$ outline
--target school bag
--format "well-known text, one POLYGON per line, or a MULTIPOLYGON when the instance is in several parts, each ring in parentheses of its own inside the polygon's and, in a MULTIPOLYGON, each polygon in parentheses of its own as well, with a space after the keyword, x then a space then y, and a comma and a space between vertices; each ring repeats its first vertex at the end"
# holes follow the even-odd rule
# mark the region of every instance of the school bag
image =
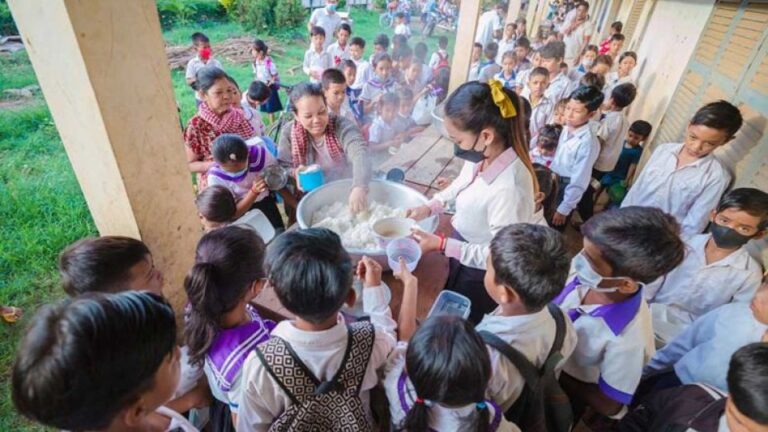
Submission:
POLYGON ((479 332, 485 343, 497 350, 515 366, 524 378, 525 386, 520 396, 505 414, 506 418, 513 422, 526 432, 567 432, 571 430, 573 416, 570 402, 566 394, 562 389, 555 374, 555 368, 563 359, 561 352, 566 330, 564 315, 558 306, 549 303, 548 309, 556 323, 556 333, 553 345, 543 365, 540 369, 533 364, 519 351, 497 336, 487 331, 479 332))
POLYGON ((437 52, 438 57, 439 61, 438 62, 434 67, 432 72, 433 72, 432 76, 436 78, 441 69, 446 69, 450 68, 449 60, 449 56, 447 54, 443 55, 439 52, 437 52))
POLYGON ((360 390, 367 369, 374 343, 375 333, 373 325, 367 321, 361 321, 348 325, 348 342, 340 368, 329 381, 320 382, 300 359, 287 341, 275 336, 258 347, 255 352, 269 374, 292 401, 292 405, 276 418, 269 431, 351 431, 373 430, 366 415, 363 403, 360 397, 360 390))
POLYGON ((714 387, 702 383, 682 386, 664 390, 651 394, 646 398, 635 408, 622 418, 616 429, 621 432, 643 432, 647 431, 662 432, 683 432, 690 431, 713 432, 718 430, 720 418, 724 411, 727 398, 727 394, 714 387))

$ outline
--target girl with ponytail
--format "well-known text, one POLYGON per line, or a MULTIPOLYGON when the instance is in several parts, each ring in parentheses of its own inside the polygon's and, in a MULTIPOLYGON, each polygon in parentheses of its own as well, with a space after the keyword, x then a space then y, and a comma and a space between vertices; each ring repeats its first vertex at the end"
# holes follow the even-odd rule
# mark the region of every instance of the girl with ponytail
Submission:
POLYGON ((520 430, 504 418, 502 411, 494 401, 486 399, 486 391, 492 371, 488 352, 481 338, 470 323, 455 315, 438 315, 430 318, 421 325, 407 344, 401 343, 390 356, 385 371, 384 386, 389 401, 392 421, 397 430, 412 432, 443 431, 488 432, 504 431, 509 432, 520 430))
POLYGON ((501 228, 514 223, 534 223, 536 178, 528 150, 526 106, 523 99, 494 79, 489 83, 469 82, 462 85, 449 96, 445 104, 445 128, 454 143, 454 154, 466 161, 458 176, 448 188, 436 194, 428 204, 408 210, 408 217, 419 220, 442 212, 449 201, 455 201, 456 212, 452 220, 454 234, 448 239, 419 231, 415 233, 423 252, 440 251, 450 258, 450 271, 446 288, 462 293, 472 301, 470 321, 477 323, 497 306, 484 289, 483 280, 490 241, 501 228))
POLYGON ((212 431, 233 431, 232 412, 236 414, 242 364, 259 343, 267 340, 274 323, 262 320, 256 311, 249 303, 262 290, 266 273, 264 267, 265 244, 255 231, 246 227, 231 225, 206 233, 197 245, 195 263, 185 279, 184 286, 189 300, 190 310, 184 331, 185 342, 188 347, 191 363, 203 366, 210 387, 215 400, 211 412, 212 431))

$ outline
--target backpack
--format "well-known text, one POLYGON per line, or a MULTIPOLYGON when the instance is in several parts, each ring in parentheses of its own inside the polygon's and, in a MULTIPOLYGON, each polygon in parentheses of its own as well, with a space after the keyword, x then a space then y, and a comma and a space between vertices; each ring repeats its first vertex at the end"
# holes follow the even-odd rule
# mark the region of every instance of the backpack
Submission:
POLYGON ((438 50, 437 54, 439 59, 438 63, 434 66, 433 71, 433 77, 436 77, 440 71, 440 70, 445 69, 450 69, 449 58, 448 54, 442 55, 438 50))
POLYGON ((367 369, 374 343, 375 333, 373 325, 365 320, 348 325, 348 342, 340 368, 330 381, 320 382, 299 358, 288 342, 278 337, 273 337, 267 342, 261 344, 255 352, 269 374, 292 401, 292 405, 276 418, 269 431, 348 431, 373 430, 366 415, 363 403, 360 397, 360 389, 367 369))
POLYGON ((563 359, 561 352, 566 328, 564 316, 559 307, 553 304, 549 304, 548 309, 556 323, 556 336, 552 347, 541 369, 536 368, 522 353, 497 336, 487 331, 481 331, 480 335, 486 344, 496 349, 518 369, 525 381, 525 386, 520 396, 505 414, 506 418, 519 426, 523 430, 527 432, 570 432, 573 421, 572 409, 568 397, 561 387, 555 373, 555 368, 563 359))

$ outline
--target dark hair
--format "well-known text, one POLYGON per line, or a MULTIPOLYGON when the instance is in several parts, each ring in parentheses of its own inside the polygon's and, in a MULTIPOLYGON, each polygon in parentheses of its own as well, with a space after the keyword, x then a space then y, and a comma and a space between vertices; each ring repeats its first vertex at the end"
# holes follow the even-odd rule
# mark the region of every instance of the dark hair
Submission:
POLYGON ((325 96, 321 85, 319 84, 308 82, 302 82, 293 87, 290 93, 290 105, 293 112, 297 113, 297 102, 305 97, 320 97, 325 104, 325 96))
POLYGON ((754 188, 737 188, 726 193, 721 199, 716 210, 719 213, 727 209, 734 209, 742 211, 760 219, 758 227, 760 232, 768 227, 768 193, 754 188))
POLYGON ((223 315, 237 306, 256 281, 265 277, 264 262, 265 246, 263 240, 254 230, 239 225, 230 225, 205 234, 197 245, 195 263, 185 278, 184 285, 191 309, 184 331, 184 340, 189 349, 190 360, 192 364, 201 365, 219 328, 219 321, 223 315))
POLYGON ((652 131, 652 125, 646 121, 642 120, 637 120, 632 123, 629 128, 629 131, 642 136, 647 139, 650 135, 652 131))
POLYGON ((320 323, 335 315, 344 303, 352 286, 353 270, 350 256, 343 247, 337 234, 325 228, 310 228, 302 230, 289 231, 277 237, 268 247, 266 262, 270 281, 281 303, 286 309, 305 320, 314 323, 320 323))
POLYGON ((208 37, 204 34, 200 32, 196 32, 191 35, 191 39, 193 44, 196 45, 200 43, 210 43, 210 41, 208 37))
POLYGON ((74 299, 66 299, 56 304, 43 306, 31 320, 17 351, 11 378, 12 400, 19 413, 44 425, 63 430, 105 430, 117 415, 154 386, 157 371, 168 356, 175 352, 176 328, 174 311, 162 297, 146 292, 129 291, 116 294, 90 293, 74 299))
POLYGON ((253 45, 253 49, 254 49, 258 52, 263 52, 266 54, 268 51, 268 47, 266 43, 262 40, 258 38, 254 40, 253 45))
POLYGON ((498 53, 498 44, 494 42, 489 42, 491 43, 486 44, 483 52, 486 58, 489 59, 495 59, 498 53))
POLYGON ((348 32, 351 36, 352 32, 352 30, 351 26, 347 23, 341 23, 336 31, 337 35, 338 33, 338 32, 343 30, 348 32))
POLYGON ((737 107, 723 99, 706 104, 697 110, 690 122, 691 125, 702 125, 711 128, 727 132, 729 138, 735 135, 741 127, 743 123, 743 119, 741 113, 737 107))
POLYGON ((625 59, 625 58, 629 57, 633 58, 637 63, 637 56, 635 52, 631 51, 626 51, 619 56, 619 63, 625 59))
POLYGON ((132 267, 146 259, 151 254, 149 249, 142 241, 127 237, 117 236, 106 236, 102 237, 86 238, 69 245, 60 253, 58 260, 58 267, 64 291, 70 296, 74 297, 87 292, 100 292, 113 293, 123 291, 130 285, 130 271, 132 267))
POLYGON ((392 60, 399 61, 404 58, 413 57, 413 49, 406 45, 402 45, 397 48, 393 50, 392 56, 392 60))
POLYGON ((236 213, 236 204, 234 196, 230 190, 224 186, 220 185, 213 185, 206 188, 196 196, 196 205, 199 213, 206 219, 212 222, 219 223, 224 223, 232 221, 236 213))
POLYGON ((390 40, 388 36, 387 35, 382 33, 383 34, 378 34, 374 39, 374 45, 378 45, 383 47, 385 51, 386 50, 388 49, 390 44, 390 40))
POLYGON ((612 277, 627 277, 648 284, 678 266, 684 260, 686 247, 679 236, 680 226, 675 219, 658 208, 632 206, 607 210, 597 214, 582 225, 581 233, 600 250, 602 258, 612 267, 612 277))
POLYGON ((500 137, 506 149, 512 147, 531 175, 536 190, 535 175, 529 153, 529 140, 527 140, 526 119, 524 112, 524 105, 521 99, 514 91, 504 88, 503 90, 512 103, 519 115, 509 119, 502 117, 499 107, 494 103, 489 84, 474 81, 461 84, 448 98, 445 104, 445 114, 462 129, 478 134, 486 127, 492 127, 500 137))
POLYGON ((230 75, 227 75, 226 79, 237 88, 238 92, 240 91, 240 87, 236 80, 230 75))
POLYGON ((438 47, 442 49, 446 49, 448 45, 448 38, 445 36, 443 35, 438 38, 438 47))
POLYGON ((563 128, 561 125, 551 124, 547 124, 542 127, 539 133, 537 144, 546 150, 551 151, 555 151, 557 147, 561 133, 563 128))
POLYGON ((589 44, 584 48, 583 53, 589 52, 590 51, 596 53, 594 54, 599 54, 599 48, 598 46, 593 44, 589 44))
POLYGON ((323 89, 326 90, 330 87, 331 84, 346 84, 346 80, 342 71, 338 69, 334 68, 331 68, 324 70, 321 76, 321 81, 323 89))
POLYGON ((622 41, 622 43, 626 39, 624 35, 620 33, 616 33, 612 35, 610 39, 611 42, 616 41, 622 41))
POLYGON ((418 59, 423 62, 426 60, 428 49, 427 45, 423 42, 419 42, 414 45, 414 56, 418 59))
POLYGON ((356 63, 352 60, 351 59, 347 59, 342 61, 341 65, 343 70, 347 68, 350 68, 356 71, 357 71, 357 67, 356 63))
POLYGON ((320 35, 324 37, 326 37, 326 33, 324 29, 322 27, 318 26, 313 26, 311 29, 310 34, 311 36, 315 36, 320 35))
POLYGON ((518 61, 517 55, 516 55, 515 51, 511 50, 510 50, 503 53, 502 58, 502 63, 504 59, 510 58, 516 62, 518 61))
POLYGON ((729 396, 738 411, 754 422, 764 426, 768 425, 768 384, 768 343, 759 342, 749 344, 738 349, 731 358, 727 378, 729 396))
POLYGON ((412 100, 414 97, 414 93, 412 89, 408 87, 401 87, 397 92, 397 94, 401 101, 404 100, 412 100))
POLYGON ((549 80, 549 72, 546 68, 542 67, 536 67, 531 70, 531 71, 529 75, 529 80, 535 76, 541 76, 545 77, 549 80))
POLYGON ((543 213, 546 221, 550 224, 556 208, 557 202, 556 203, 559 187, 558 176, 545 166, 534 162, 534 169, 536 174, 540 192, 544 194, 544 198, 542 202, 543 213))
POLYGON ((359 46, 364 49, 366 44, 365 40, 363 38, 359 37, 355 36, 357 37, 352 37, 350 40, 350 45, 355 45, 359 46))
POLYGON ((477 42, 476 42, 473 44, 473 48, 480 48, 482 52, 483 46, 481 43, 477 42))
POLYGON ((525 48, 529 50, 531 49, 531 44, 529 39, 525 37, 519 37, 515 42, 515 48, 525 48))
MULTIPOLYGON (((477 404, 485 401, 485 395, 492 371, 488 350, 473 325, 455 315, 438 315, 429 318, 420 326, 409 341, 405 357, 407 374, 414 387, 417 397, 429 402, 415 404, 406 414, 401 426, 403 430, 414 431, 428 431, 430 407, 426 404, 432 402, 452 406, 463 406, 473 403, 477 404)), ((472 418, 474 425, 471 430, 487 432, 489 424, 489 409, 483 404, 483 408, 477 408, 472 418)))
POLYGON ((613 66, 613 61, 612 57, 606 54, 602 54, 604 55, 598 55, 595 60, 593 64, 598 64, 598 63, 607 65, 609 68, 613 66))
POLYGON ((566 282, 570 267, 570 258, 562 235, 552 228, 531 224, 512 224, 501 229, 493 238, 490 244, 490 255, 495 277, 495 283, 513 289, 520 297, 527 310, 531 312, 539 311, 549 303, 559 294, 566 282))
POLYGON ((395 18, 401 19, 399 18, 405 18, 405 14, 402 12, 398 12, 395 14, 395 18))
POLYGON ((566 98, 561 99, 557 102, 556 102, 554 106, 553 111, 557 111, 559 109, 565 109, 566 106, 570 99, 569 97, 564 97, 566 98))
POLYGON ((372 66, 375 68, 380 62, 385 61, 392 63, 392 58, 385 52, 380 52, 382 53, 378 53, 373 57, 372 66))
POLYGON ((631 104, 634 100, 637 94, 637 90, 634 84, 630 83, 624 83, 614 87, 611 92, 611 98, 616 106, 621 109, 625 108, 631 104))
POLYGON ((587 1, 583 1, 583 0, 581 1, 577 1, 575 4, 574 8, 578 8, 583 6, 586 10, 589 10, 589 4, 587 1))
POLYGON ((559 65, 560 69, 566 69, 566 71, 569 67, 567 63, 563 61, 559 65))
POLYGON ((271 91, 270 87, 263 82, 255 80, 249 86, 247 93, 247 97, 254 101, 261 102, 266 101, 271 95, 271 91))
POLYGON ((604 88, 605 84, 605 78, 601 75, 591 72, 587 72, 582 75, 579 81, 580 86, 592 86, 600 89, 604 88))
POLYGON ((398 107, 400 103, 400 98, 397 93, 393 92, 389 92, 383 94, 379 102, 379 107, 388 106, 394 106, 398 107))
POLYGON ((228 75, 221 69, 215 66, 210 65, 202 68, 197 72, 196 76, 195 89, 204 93, 207 93, 210 88, 214 86, 216 82, 222 79, 229 81, 230 79, 228 75))
POLYGON ((611 24, 610 28, 617 31, 617 32, 621 32, 623 29, 623 23, 619 21, 616 21, 611 24))
POLYGON ((539 54, 541 58, 546 59, 563 59, 565 54, 565 46, 563 42, 559 41, 553 41, 548 43, 539 49, 539 54))
POLYGON ((214 161, 218 163, 237 162, 247 161, 248 155, 248 146, 241 136, 236 134, 221 134, 213 142, 211 151, 214 161))
POLYGON ((395 46, 400 47, 407 46, 407 37, 401 34, 397 34, 392 37, 392 44, 395 46))
POLYGON ((604 94, 598 87, 592 86, 581 86, 572 92, 569 98, 584 104, 589 112, 594 112, 600 107, 604 99, 604 94))

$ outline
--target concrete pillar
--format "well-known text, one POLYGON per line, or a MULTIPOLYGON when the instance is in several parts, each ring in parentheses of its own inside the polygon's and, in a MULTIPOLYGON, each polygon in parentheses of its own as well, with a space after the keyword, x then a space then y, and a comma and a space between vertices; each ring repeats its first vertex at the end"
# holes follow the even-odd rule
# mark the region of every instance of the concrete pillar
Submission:
POLYGON ((155 0, 9 0, 10 9, 21 34, 40 85, 98 230, 103 235, 124 235, 142 239, 151 249, 157 267, 164 272, 166 279, 165 293, 178 312, 182 312, 185 301, 183 278, 193 262, 194 250, 201 232, 194 203, 194 194, 187 166, 171 80, 155 0))
POLYGON ((510 0, 509 2, 507 14, 506 19, 506 24, 513 23, 518 17, 520 13, 522 5, 522 0, 510 0))
POLYGON ((451 67, 451 73, 449 85, 449 94, 467 80, 471 63, 471 56, 478 24, 481 8, 481 1, 464 1, 460 3, 458 23, 458 30, 455 43, 455 47, 451 67))

